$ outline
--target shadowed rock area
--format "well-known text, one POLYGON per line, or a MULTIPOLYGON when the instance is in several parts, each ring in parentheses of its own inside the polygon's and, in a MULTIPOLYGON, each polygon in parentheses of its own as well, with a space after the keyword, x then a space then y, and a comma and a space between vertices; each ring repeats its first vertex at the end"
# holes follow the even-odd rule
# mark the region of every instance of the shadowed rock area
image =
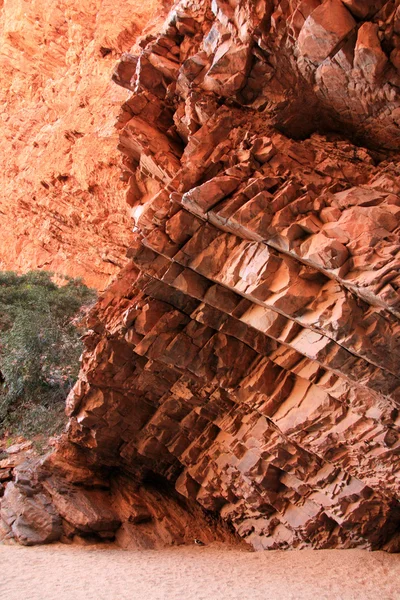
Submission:
POLYGON ((122 108, 118 123, 128 204, 132 207, 135 236, 128 254, 130 261, 90 315, 80 379, 68 399, 69 430, 54 453, 39 466, 18 467, 15 483, 8 483, 1 507, 4 533, 26 543, 94 534, 135 546, 148 534, 148 547, 194 538, 233 539, 224 522, 255 549, 302 548, 364 548, 400 551, 399 469, 400 331, 399 263, 400 9, 397 2, 361 2, 357 0, 249 1, 183 1, 176 4, 160 34, 142 39, 140 55, 125 54, 114 72, 113 81, 133 92, 122 108), (47 539, 35 540, 41 519, 49 524, 47 539), (27 502, 44 517, 26 515, 27 502), (18 520, 25 509, 22 529, 18 520))

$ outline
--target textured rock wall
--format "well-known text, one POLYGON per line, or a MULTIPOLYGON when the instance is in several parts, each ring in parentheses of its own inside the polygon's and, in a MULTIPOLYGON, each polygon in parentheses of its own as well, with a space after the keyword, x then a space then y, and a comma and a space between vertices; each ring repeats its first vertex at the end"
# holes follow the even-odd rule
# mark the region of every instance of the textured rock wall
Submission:
POLYGON ((68 434, 40 472, 47 497, 57 498, 52 476, 86 488, 95 481, 114 483, 117 472, 145 489, 148 478, 159 477, 183 496, 232 524, 238 534, 255 548, 400 548, 399 473, 399 227, 400 193, 398 158, 400 103, 398 61, 400 10, 397 2, 373 3, 344 0, 270 2, 185 0, 176 6, 160 34, 142 40, 140 55, 124 54, 113 79, 132 92, 119 116, 120 144, 136 235, 129 251, 131 261, 91 314, 80 380, 68 400, 68 434))
POLYGON ((129 49, 150 20, 163 13, 163 3, 159 0, 117 2, 109 0, 58 0, 54 2, 43 0, 7 0, 0 2, 0 170, 1 174, 0 211, 1 242, 0 247, 0 269, 18 269, 43 268, 74 276, 81 276, 93 287, 104 288, 126 262, 125 257, 131 229, 124 202, 124 185, 121 181, 114 124, 120 105, 128 96, 123 90, 110 83, 110 71, 122 52, 129 49))

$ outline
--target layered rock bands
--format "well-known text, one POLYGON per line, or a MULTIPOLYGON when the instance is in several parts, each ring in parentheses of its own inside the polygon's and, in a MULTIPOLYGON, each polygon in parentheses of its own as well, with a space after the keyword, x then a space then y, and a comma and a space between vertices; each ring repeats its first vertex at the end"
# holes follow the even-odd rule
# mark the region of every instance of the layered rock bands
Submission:
MULTIPOLYGON (((155 532, 164 506, 153 495, 185 508, 187 532, 194 523, 226 522, 255 549, 288 548, 400 548, 399 471, 400 340, 399 239, 400 192, 398 154, 400 135, 400 9, 397 1, 363 2, 356 0, 256 0, 186 0, 175 6, 160 34, 142 39, 140 55, 124 54, 113 76, 115 82, 132 91, 119 116, 120 143, 136 237, 129 251, 130 263, 91 313, 81 376, 68 400, 69 430, 57 449, 36 472, 35 486, 24 491, 24 473, 7 487, 2 505, 3 528, 26 543, 35 526, 27 517, 22 535, 18 527, 18 493, 42 503, 42 513, 59 520, 56 535, 65 535, 110 531, 125 541, 140 536, 140 513, 132 497, 143 494, 147 526, 155 532), (91 519, 81 517, 83 504, 91 519), (206 516, 192 517, 202 507, 206 516)), ((229 535, 221 528, 212 535, 224 538, 229 535)))
POLYGON ((103 290, 126 263, 125 254, 131 238, 127 211, 123 200, 124 183, 120 181, 119 157, 117 150, 117 136, 113 125, 122 102, 126 100, 129 92, 110 83, 110 72, 118 57, 131 48, 139 33, 146 29, 149 20, 163 13, 166 0, 35 0, 0 0, 0 168, 1 176, 0 199, 0 268, 22 271, 38 268, 85 279, 86 285, 103 290))

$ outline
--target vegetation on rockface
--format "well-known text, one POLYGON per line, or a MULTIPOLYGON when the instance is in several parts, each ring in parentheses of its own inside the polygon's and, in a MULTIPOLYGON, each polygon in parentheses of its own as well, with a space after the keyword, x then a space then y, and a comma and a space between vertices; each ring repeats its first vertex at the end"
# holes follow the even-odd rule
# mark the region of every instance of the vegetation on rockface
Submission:
POLYGON ((54 434, 63 423, 64 401, 76 378, 79 370, 79 358, 82 348, 80 337, 82 333, 79 317, 85 307, 95 300, 96 294, 79 280, 63 277, 62 285, 58 286, 52 279, 52 274, 44 271, 33 271, 21 276, 10 271, 0 273, 0 433, 9 432, 21 433, 29 437, 38 433, 54 434))

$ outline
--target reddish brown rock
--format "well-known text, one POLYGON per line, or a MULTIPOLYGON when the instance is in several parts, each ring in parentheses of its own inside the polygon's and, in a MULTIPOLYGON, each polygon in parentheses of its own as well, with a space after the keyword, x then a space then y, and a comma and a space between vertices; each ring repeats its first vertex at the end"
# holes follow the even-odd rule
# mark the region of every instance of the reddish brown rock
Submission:
POLYGON ((343 4, 350 10, 353 15, 359 18, 364 19, 372 16, 379 11, 386 4, 385 0, 342 0, 343 4))
POLYGON ((387 58, 381 47, 380 41, 378 36, 379 28, 378 24, 369 23, 365 23, 359 28, 355 49, 354 68, 359 69, 366 80, 372 83, 380 77, 388 63, 387 58))
POLYGON ((300 32, 298 39, 298 45, 300 54, 315 63, 321 63, 327 58, 335 54, 339 46, 356 27, 356 22, 340 0, 325 0, 322 4, 313 10, 306 20, 300 32))
POLYGON ((63 518, 64 535, 114 536, 124 547, 188 541, 196 521, 203 523, 209 539, 229 539, 219 523, 226 520, 254 549, 361 547, 397 551, 400 525, 399 486, 400 326, 398 113, 398 74, 388 60, 396 47, 397 3, 379 4, 332 1, 276 4, 274 10, 262 2, 195 2, 184 0, 177 5, 159 34, 142 40, 140 54, 125 57, 113 78, 133 93, 124 104, 117 125, 135 231, 127 265, 91 313, 80 379, 68 399, 69 430, 57 449, 36 472, 40 494, 45 494, 63 518), (213 513, 214 535, 201 508, 213 513))
POLYGON ((1 502, 2 507, 0 514, 2 521, 2 527, 6 533, 6 538, 12 537, 21 544, 26 545, 33 545, 53 542, 58 540, 61 535, 61 521, 51 502, 47 496, 43 494, 37 494, 32 498, 21 494, 11 482, 7 487, 1 502))

